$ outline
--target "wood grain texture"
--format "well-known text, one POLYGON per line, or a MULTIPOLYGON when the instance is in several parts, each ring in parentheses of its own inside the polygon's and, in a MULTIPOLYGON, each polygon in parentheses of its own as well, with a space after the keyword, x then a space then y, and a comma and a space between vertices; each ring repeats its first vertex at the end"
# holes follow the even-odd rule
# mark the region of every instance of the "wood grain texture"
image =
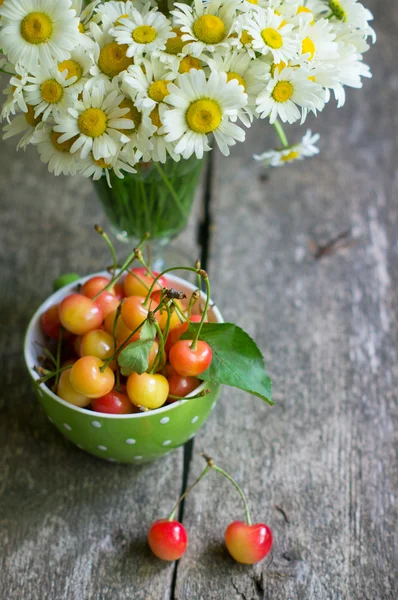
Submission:
POLYGON ((267 522, 276 534, 273 556, 253 568, 236 566, 227 555, 222 543, 224 529, 231 520, 245 518, 239 499, 229 483, 210 475, 186 502, 184 520, 190 534, 191 545, 178 568, 175 600, 394 600, 398 597, 397 508, 397 313, 397 155, 396 69, 398 12, 394 2, 380 3, 366 2, 375 13, 379 41, 369 54, 374 77, 361 92, 349 91, 345 109, 328 109, 311 128, 322 133, 321 157, 284 169, 268 171, 269 181, 263 182, 261 169, 254 165, 250 154, 272 145, 273 132, 260 125, 252 128, 247 145, 238 147, 229 160, 217 156, 213 198, 214 233, 210 269, 214 297, 227 319, 238 323, 254 335, 265 354, 274 384, 275 408, 270 408, 244 394, 226 389, 212 419, 196 438, 191 480, 203 467, 197 453, 205 449, 245 487, 256 519, 267 522), (324 242, 349 228, 355 245, 316 262, 308 247, 309 240, 324 242))
MULTIPOLYGON (((89 456, 66 441, 49 423, 33 395, 23 361, 22 348, 24 332, 35 309, 51 292, 52 280, 61 273, 75 271, 83 274, 101 269, 110 260, 106 246, 91 228, 97 222, 104 226, 106 222, 95 199, 91 183, 82 179, 55 178, 49 174, 34 150, 15 153, 15 140, 0 143, 0 196, 1 204, 0 247, 0 377, 1 381, 0 408, 0 597, 5 600, 67 600, 108 599, 161 600, 169 598, 174 566, 159 564, 146 547, 146 531, 153 519, 166 515, 178 496, 182 485, 183 451, 179 450, 154 464, 140 468, 112 465, 89 456)), ((190 226, 183 235, 184 244, 196 257, 195 228, 199 207, 193 213, 190 226)), ((123 258, 128 250, 119 246, 123 258)))

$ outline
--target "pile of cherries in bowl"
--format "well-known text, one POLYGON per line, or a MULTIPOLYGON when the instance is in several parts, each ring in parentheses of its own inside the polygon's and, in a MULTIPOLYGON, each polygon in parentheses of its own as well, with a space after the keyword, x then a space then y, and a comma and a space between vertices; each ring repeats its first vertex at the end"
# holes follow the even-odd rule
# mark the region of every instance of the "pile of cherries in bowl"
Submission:
MULTIPOLYGON (((49 347, 45 349, 48 368, 39 367, 38 371, 61 399, 75 406, 109 414, 126 414, 155 409, 183 398, 200 386, 202 382, 197 378, 210 366, 212 359, 212 351, 209 345, 195 336, 188 340, 179 338, 188 331, 189 322, 202 323, 206 321, 207 301, 203 307, 203 297, 197 289, 190 298, 169 287, 167 278, 151 271, 146 267, 129 268, 122 277, 93 276, 58 304, 52 306, 43 313, 40 320, 42 329, 49 342, 49 347), (135 350, 140 354, 140 344, 148 349, 148 339, 142 339, 143 335, 148 335, 148 331, 152 331, 146 369, 130 370, 129 374, 119 366, 118 359, 130 344, 135 344, 135 350), (48 356, 52 361, 52 367, 48 362, 48 356)), ((203 270, 202 274, 206 279, 207 275, 203 270)))

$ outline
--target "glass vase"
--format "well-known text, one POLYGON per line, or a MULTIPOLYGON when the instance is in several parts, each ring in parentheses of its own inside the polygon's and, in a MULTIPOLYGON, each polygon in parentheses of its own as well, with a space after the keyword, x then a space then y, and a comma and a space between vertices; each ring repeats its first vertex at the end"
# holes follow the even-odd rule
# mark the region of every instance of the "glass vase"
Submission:
POLYGON ((176 237, 185 227, 187 223, 204 164, 204 159, 199 160, 194 156, 189 159, 176 162, 169 157, 164 165, 158 162, 140 163, 136 166, 137 174, 126 174, 123 180, 110 173, 111 188, 104 177, 94 183, 97 195, 110 222, 110 229, 117 239, 134 247, 148 231, 150 235, 149 244, 151 253, 152 267, 158 269, 163 267, 169 261, 165 260, 166 248, 172 239, 176 237))

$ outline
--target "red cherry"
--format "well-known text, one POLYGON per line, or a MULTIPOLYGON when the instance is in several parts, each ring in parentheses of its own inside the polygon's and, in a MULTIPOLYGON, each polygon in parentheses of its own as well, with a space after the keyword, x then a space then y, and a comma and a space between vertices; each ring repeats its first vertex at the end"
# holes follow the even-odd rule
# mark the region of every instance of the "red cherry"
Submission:
MULTIPOLYGON (((95 303, 102 311, 104 320, 108 315, 108 314, 116 310, 120 301, 115 292, 115 288, 110 290, 104 291, 95 299, 95 303)), ((95 276, 90 279, 82 286, 81 293, 87 297, 92 299, 111 282, 109 278, 100 276, 95 276)))
POLYGON ((149 545, 153 553, 159 558, 163 560, 170 561, 178 560, 182 557, 186 550, 188 542, 188 537, 185 527, 177 521, 169 521, 166 519, 161 519, 153 523, 148 532, 148 539, 149 545))
POLYGON ((95 296, 105 288, 110 282, 110 278, 102 276, 94 276, 85 282, 80 290, 82 294, 92 299, 95 296))
POLYGON ((169 360, 172 366, 180 375, 187 376, 197 376, 204 372, 209 366, 212 360, 212 351, 210 346, 205 342, 201 340, 197 340, 197 345, 195 349, 191 349, 192 340, 180 340, 172 346, 169 355, 169 360))
POLYGON ((42 314, 40 320, 42 329, 45 334, 49 337, 53 339, 58 340, 61 326, 61 322, 59 316, 58 305, 53 305, 42 314))
MULTIPOLYGON (((195 377, 186 377, 182 376, 177 373, 174 373, 168 376, 169 388, 169 394, 172 396, 185 397, 196 389, 201 383, 199 379, 195 377)), ((169 398, 167 403, 172 403, 176 401, 175 399, 169 398)))
POLYGON ((273 539, 271 529, 265 524, 257 524, 249 525, 245 522, 235 521, 228 526, 225 532, 225 542, 228 550, 235 561, 244 564, 254 564, 262 560, 268 554, 272 547, 273 539))
POLYGON ((117 391, 114 388, 111 392, 99 398, 93 399, 91 402, 91 406, 94 411, 111 414, 129 414, 135 412, 139 412, 137 408, 132 404, 127 395, 117 391))

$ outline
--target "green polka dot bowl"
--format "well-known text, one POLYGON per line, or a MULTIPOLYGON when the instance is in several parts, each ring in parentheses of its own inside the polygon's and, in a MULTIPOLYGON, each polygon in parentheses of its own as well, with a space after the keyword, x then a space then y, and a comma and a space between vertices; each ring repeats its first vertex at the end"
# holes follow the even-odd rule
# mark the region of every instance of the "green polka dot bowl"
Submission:
MULTIPOLYGON (((81 449, 97 457, 114 462, 138 464, 159 458, 190 440, 208 419, 215 407, 220 391, 220 386, 211 382, 204 382, 185 399, 152 411, 123 415, 112 415, 74 406, 61 399, 44 384, 38 384, 38 376, 34 369, 42 352, 40 344, 45 344, 46 340, 41 330, 40 317, 50 306, 57 304, 80 284, 95 275, 104 275, 108 273, 96 273, 69 284, 49 297, 39 308, 34 315, 27 329, 24 347, 25 360, 36 395, 51 423, 69 440, 81 449), (190 400, 189 396, 195 396, 204 388, 210 388, 210 394, 203 397, 190 400)), ((189 295, 196 289, 194 285, 174 275, 167 275, 170 286, 189 295)), ((210 301, 209 322, 223 322, 222 316, 214 303, 210 301)))

